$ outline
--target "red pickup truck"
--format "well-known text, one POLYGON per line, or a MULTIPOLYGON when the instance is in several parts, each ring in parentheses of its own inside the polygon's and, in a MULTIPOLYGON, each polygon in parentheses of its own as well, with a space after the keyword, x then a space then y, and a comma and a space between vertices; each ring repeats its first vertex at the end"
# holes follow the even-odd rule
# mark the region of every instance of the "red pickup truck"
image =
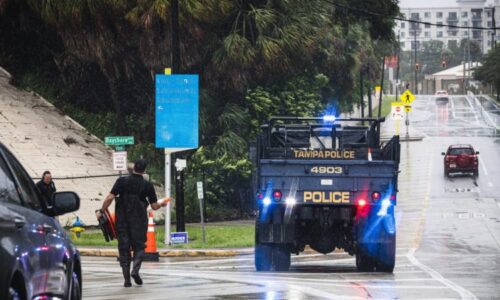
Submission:
POLYGON ((444 173, 446 177, 450 177, 450 173, 471 173, 477 177, 479 173, 478 172, 478 156, 479 152, 475 151, 471 145, 458 144, 460 145, 449 145, 447 152, 443 152, 442 155, 444 155, 444 173))

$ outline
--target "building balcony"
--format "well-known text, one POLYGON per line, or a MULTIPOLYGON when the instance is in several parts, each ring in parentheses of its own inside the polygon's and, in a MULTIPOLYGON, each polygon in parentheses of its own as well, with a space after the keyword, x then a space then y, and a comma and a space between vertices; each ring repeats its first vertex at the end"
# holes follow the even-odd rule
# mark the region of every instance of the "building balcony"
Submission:
POLYGON ((483 17, 482 19, 482 15, 472 15, 472 21, 482 21, 483 17))
POLYGON ((473 30, 472 33, 472 38, 475 39, 481 39, 482 37, 482 31, 480 30, 473 30))
POLYGON ((448 17, 446 20, 448 24, 453 23, 458 23, 459 19, 458 21, 458 17, 448 17))

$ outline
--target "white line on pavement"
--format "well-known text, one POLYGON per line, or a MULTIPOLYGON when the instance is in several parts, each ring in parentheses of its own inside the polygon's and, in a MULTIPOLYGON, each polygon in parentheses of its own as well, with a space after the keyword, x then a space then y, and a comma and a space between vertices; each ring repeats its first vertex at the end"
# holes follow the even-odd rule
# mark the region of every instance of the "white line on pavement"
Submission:
POLYGON ((407 257, 411 263, 423 270, 433 278, 438 281, 450 288, 460 295, 461 299, 477 299, 477 297, 469 291, 458 285, 449 280, 445 279, 442 275, 433 269, 421 263, 414 255, 416 249, 414 248, 408 252, 407 257))
POLYGON ((482 168, 485 175, 488 175, 488 173, 483 160, 481 157, 482 156, 478 156, 479 158, 479 162, 482 168))
MULTIPOLYGON (((338 279, 325 279, 303 278, 301 273, 273 273, 273 275, 265 275, 265 273, 261 273, 214 271, 198 270, 195 272, 188 272, 184 270, 171 269, 165 270, 141 270, 141 276, 161 276, 171 278, 167 275, 171 275, 176 278, 182 277, 235 282, 246 284, 264 285, 269 286, 269 284, 284 284, 291 285, 298 284, 303 285, 305 281, 311 284, 328 284, 326 286, 353 287, 353 282, 359 282, 364 288, 383 289, 409 289, 407 288, 418 289, 424 288, 431 289, 444 289, 449 288, 444 286, 422 285, 393 285, 394 282, 425 282, 435 280, 431 278, 399 279, 376 279, 376 284, 373 278, 359 279, 350 278, 338 279), (291 276, 298 276, 296 279, 291 276)), ((121 274, 120 269, 112 272, 108 269, 100 267, 97 267, 87 270, 98 273, 112 273, 121 274)), ((348 274, 353 276, 368 275, 365 273, 354 272, 348 274)), ((332 296, 336 294, 327 293, 332 296)))

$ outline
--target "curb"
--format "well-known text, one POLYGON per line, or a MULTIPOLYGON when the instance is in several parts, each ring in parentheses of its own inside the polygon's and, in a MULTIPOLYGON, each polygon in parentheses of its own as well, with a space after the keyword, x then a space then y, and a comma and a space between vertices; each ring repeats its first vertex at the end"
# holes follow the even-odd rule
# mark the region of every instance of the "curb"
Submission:
MULTIPOLYGON (((249 248, 231 249, 159 249, 158 252, 160 257, 231 257, 243 255, 250 255, 254 253, 254 247, 247 247, 249 248)), ((115 248, 92 248, 84 247, 78 249, 81 256, 110 257, 118 257, 118 250, 115 248)), ((306 247, 302 253, 305 254, 319 254, 315 251, 310 248, 310 247, 306 247)), ((344 251, 336 248, 333 252, 338 253, 343 253, 344 251)))
POLYGON ((425 138, 422 136, 416 136, 412 137, 407 137, 409 138, 404 137, 400 137, 400 142, 403 141, 421 141, 425 138))
MULTIPOLYGON (((159 249, 158 252, 160 257, 229 257, 248 254, 252 254, 254 250, 253 248, 235 249, 169 249, 159 249)), ((115 248, 85 248, 78 248, 79 252, 81 256, 113 257, 118 257, 118 250, 115 248)))

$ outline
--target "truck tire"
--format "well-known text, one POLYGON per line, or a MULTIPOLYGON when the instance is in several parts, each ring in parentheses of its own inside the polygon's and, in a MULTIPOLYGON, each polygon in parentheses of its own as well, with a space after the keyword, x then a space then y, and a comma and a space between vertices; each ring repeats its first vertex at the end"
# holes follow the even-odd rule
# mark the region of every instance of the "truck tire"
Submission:
POLYGON ((377 263, 377 271, 381 272, 392 273, 394 269, 395 265, 396 243, 395 239, 395 235, 389 235, 387 236, 388 242, 386 243, 381 243, 380 246, 381 247, 380 252, 383 256, 384 258, 383 262, 382 260, 377 263))
POLYGON ((356 255, 356 262, 357 270, 360 272, 373 272, 375 268, 375 264, 372 258, 371 258, 360 251, 356 255))
POLYGON ((255 256, 255 266, 257 271, 270 271, 272 266, 273 253, 273 249, 270 245, 260 244, 256 244, 255 249, 254 258, 255 256))
POLYGON ((290 267, 291 261, 291 255, 290 251, 287 247, 280 245, 274 245, 273 248, 273 262, 274 270, 277 271, 288 271, 290 267))

